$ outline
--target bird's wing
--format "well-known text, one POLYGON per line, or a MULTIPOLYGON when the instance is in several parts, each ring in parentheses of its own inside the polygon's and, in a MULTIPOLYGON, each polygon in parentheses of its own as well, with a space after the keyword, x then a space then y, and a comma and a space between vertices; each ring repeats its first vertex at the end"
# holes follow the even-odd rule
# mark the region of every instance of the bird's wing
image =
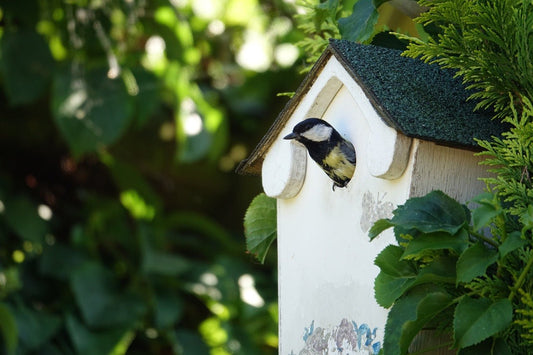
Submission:
POLYGON ((340 147, 342 152, 345 154, 349 162, 355 165, 356 163, 356 156, 354 146, 349 142, 345 140, 344 139, 340 147))

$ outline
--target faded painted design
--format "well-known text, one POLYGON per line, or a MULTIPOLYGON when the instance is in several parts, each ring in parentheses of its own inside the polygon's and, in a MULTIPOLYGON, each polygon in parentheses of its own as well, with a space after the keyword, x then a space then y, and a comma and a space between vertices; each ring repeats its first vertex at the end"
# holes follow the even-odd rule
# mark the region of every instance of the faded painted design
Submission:
POLYGON ((362 202, 362 213, 360 221, 360 226, 362 231, 366 233, 375 222, 380 219, 384 218, 388 218, 392 217, 392 213, 396 206, 391 202, 385 200, 386 192, 381 196, 380 196, 379 192, 376 197, 369 191, 366 191, 363 195, 362 202))
MULTIPOLYGON (((341 323, 330 330, 319 327, 315 329, 314 320, 309 327, 305 327, 303 339, 305 342, 305 346, 297 355, 324 355, 328 354, 351 355, 373 355, 378 354, 381 348, 381 342, 374 342, 378 328, 371 329, 365 322, 359 326, 355 322, 342 319, 341 323)), ((288 355, 296 355, 293 351, 288 355)))

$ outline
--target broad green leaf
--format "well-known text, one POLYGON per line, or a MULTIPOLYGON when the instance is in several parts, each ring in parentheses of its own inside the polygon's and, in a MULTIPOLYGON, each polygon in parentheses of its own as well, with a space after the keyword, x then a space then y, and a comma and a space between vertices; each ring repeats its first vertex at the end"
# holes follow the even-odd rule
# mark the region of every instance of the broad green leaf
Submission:
POLYGON ((376 278, 374 282, 374 292, 375 298, 378 304, 383 307, 387 308, 391 307, 396 300, 403 294, 412 287, 415 281, 414 277, 395 277, 387 274, 381 271, 376 278))
POLYGON ((382 250, 374 260, 374 264, 378 266, 381 270, 391 276, 396 277, 416 277, 416 270, 410 261, 400 260, 404 250, 401 247, 393 245, 389 245, 384 249, 382 250))
POLYGON ((121 78, 111 79, 107 77, 107 68, 90 69, 85 72, 74 67, 61 70, 57 73, 54 79, 52 103, 52 112, 56 123, 61 133, 75 156, 80 156, 85 153, 95 151, 116 141, 124 132, 128 126, 132 117, 133 109, 132 98, 128 94, 121 78))
POLYGON ((393 212, 394 216, 391 220, 395 225, 400 225, 404 228, 409 229, 415 229, 421 232, 427 233, 438 232, 446 232, 452 235, 456 234, 467 222, 467 216, 465 210, 462 205, 441 191, 434 191, 422 197, 408 199, 405 204, 400 206, 393 212))
POLYGON ((479 230, 488 226, 489 226, 493 219, 502 213, 503 213, 503 210, 496 207, 496 206, 484 204, 478 207, 472 211, 472 216, 473 226, 475 230, 479 230))
POLYGON ((189 268, 189 261, 181 256, 159 251, 153 250, 149 247, 143 249, 142 268, 143 272, 150 274, 150 273, 164 275, 175 276, 185 273, 189 268))
POLYGON ((28 308, 21 304, 11 308, 12 313, 15 318, 18 330, 18 336, 21 344, 28 350, 38 350, 43 345, 55 334, 59 331, 62 322, 59 316, 46 313, 28 308))
POLYGON ((457 259, 453 257, 443 256, 439 258, 432 261, 426 266, 420 269, 416 278, 412 286, 419 285, 425 283, 437 283, 441 284, 446 283, 451 284, 455 284, 456 280, 456 276, 455 263, 457 259))
POLYGON ((416 277, 410 276, 401 277, 397 276, 392 276, 383 272, 379 273, 375 280, 374 287, 376 301, 383 307, 388 308, 401 296, 412 288, 419 285, 426 284, 455 284, 456 279, 455 272, 455 263, 456 259, 451 257, 441 257, 433 261, 419 271, 416 277))
POLYGON ((418 256, 422 256, 423 253, 429 250, 435 250, 446 249, 453 250, 460 254, 468 247, 468 233, 462 228, 460 232, 454 235, 450 235, 449 233, 439 232, 430 233, 421 235, 415 238, 408 243, 402 256, 404 258, 418 256))
POLYGON ((74 270, 83 264, 87 260, 87 256, 85 255, 77 249, 61 244, 57 243, 52 246, 45 247, 42 255, 39 259, 39 271, 44 275, 61 280, 66 281, 74 270))
POLYGON ((151 72, 148 71, 143 68, 138 67, 133 69, 131 73, 131 78, 132 82, 128 87, 127 83, 128 92, 132 91, 135 108, 136 122, 136 127, 143 127, 149 120, 161 103, 160 96, 160 82, 156 76, 151 72))
POLYGON ((28 198, 22 195, 17 196, 11 197, 3 201, 5 209, 3 215, 0 215, 0 219, 4 218, 7 224, 21 239, 36 243, 42 243, 48 230, 48 223, 38 215, 37 206, 28 198))
POLYGON ((160 329, 168 328, 175 324, 181 317, 183 313, 184 309, 184 304, 182 299, 178 295, 167 292, 168 293, 157 294, 155 298, 155 322, 156 326, 160 329))
POLYGON ((370 238, 371 241, 375 238, 385 230, 389 228, 394 226, 394 224, 388 219, 381 219, 377 221, 376 221, 370 229, 368 233, 370 238))
POLYGON ((500 245, 498 249, 500 254, 500 257, 503 258, 509 253, 513 251, 526 245, 527 241, 526 240, 522 238, 521 233, 518 231, 514 231, 508 235, 504 242, 500 245))
POLYGON ((397 301, 391 309, 388 315, 385 330, 385 335, 383 347, 384 353, 388 355, 396 355, 405 354, 414 337, 423 326, 436 315, 449 306, 452 300, 451 296, 438 288, 431 286, 423 286, 414 289, 397 301))
POLYGON ((84 320, 91 327, 120 326, 130 326, 141 318, 145 310, 145 304, 135 295, 118 291, 118 286, 111 273, 100 265, 95 263, 89 262, 79 268, 73 272, 70 278, 70 284, 84 320))
POLYGON ((91 332, 88 328, 72 315, 67 315, 66 322, 66 328, 69 335, 76 350, 76 354, 84 355, 103 354, 110 354, 115 347, 119 344, 121 340, 128 331, 127 329, 116 327, 98 332, 91 332))
POLYGON ((18 331, 16 322, 15 318, 11 312, 9 307, 4 303, 0 303, 0 337, 3 341, 4 345, 3 347, 7 355, 11 355, 15 354, 18 344, 18 331))
POLYGON ((373 32, 378 19, 378 13, 374 4, 373 0, 358 0, 354 5, 351 15, 338 20, 339 28, 342 38, 350 41, 362 43, 368 40, 372 37, 373 32))
POLYGON ((457 282, 469 282, 475 278, 485 274, 487 267, 497 261, 498 257, 498 251, 490 249, 482 242, 478 242, 464 251, 460 256, 457 262, 457 282))
POLYGON ((474 299, 466 296, 461 299, 456 308, 454 318, 454 347, 459 348, 464 348, 479 343, 484 340, 507 328, 512 323, 513 311, 511 302, 507 299, 503 299, 495 301, 486 298, 474 299))
POLYGON ((205 343, 202 338, 197 332, 193 332, 189 330, 182 329, 176 331, 172 340, 177 344, 179 349, 182 349, 182 354, 193 355, 200 355, 209 354, 210 352, 208 347, 205 343))
POLYGON ((47 89, 51 80, 51 75, 54 70, 54 62, 49 49, 48 45, 42 36, 33 31, 26 30, 16 31, 17 32, 7 31, 0 37, 0 52, 2 55, 2 60, 0 63, 0 71, 2 75, 4 87, 11 104, 16 105, 27 104, 32 102, 39 98, 47 89))
POLYGON ((253 254, 263 263, 269 248, 277 236, 276 200, 267 196, 263 192, 253 199, 245 214, 244 221, 244 229, 248 251, 253 254))
POLYGON ((427 292, 424 290, 424 296, 417 305, 416 310, 416 319, 412 320, 409 320, 402 325, 402 333, 400 339, 400 346, 402 350, 406 352, 415 336, 436 316, 451 305, 453 304, 453 297, 445 291, 427 292))

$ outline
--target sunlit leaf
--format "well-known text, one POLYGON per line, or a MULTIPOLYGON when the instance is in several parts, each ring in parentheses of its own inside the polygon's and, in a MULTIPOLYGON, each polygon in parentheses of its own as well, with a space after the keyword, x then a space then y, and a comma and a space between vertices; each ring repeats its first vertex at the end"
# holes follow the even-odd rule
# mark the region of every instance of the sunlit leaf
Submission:
POLYGON ((381 219, 377 221, 376 221, 370 229, 368 233, 371 240, 375 238, 385 230, 395 225, 388 219, 381 219))
POLYGON ((378 13, 374 4, 373 0, 359 0, 353 5, 353 10, 350 16, 338 20, 339 29, 343 39, 361 43, 366 41, 371 38, 378 19, 378 13))
POLYGON ((253 199, 245 214, 244 225, 245 234, 246 238, 247 250, 256 256, 260 262, 264 262, 267 253, 270 246, 277 237, 276 200, 267 196, 263 192, 253 199))

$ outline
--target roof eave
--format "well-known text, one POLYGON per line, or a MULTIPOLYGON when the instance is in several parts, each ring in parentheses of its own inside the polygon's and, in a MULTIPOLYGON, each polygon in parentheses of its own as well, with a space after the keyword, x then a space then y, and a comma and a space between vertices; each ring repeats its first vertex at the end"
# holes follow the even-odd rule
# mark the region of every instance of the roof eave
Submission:
POLYGON ((305 77, 293 96, 287 103, 267 132, 255 148, 248 157, 240 162, 235 171, 239 174, 244 175, 260 175, 263 162, 266 154, 295 110, 304 95, 308 92, 329 59, 333 54, 332 48, 329 45, 314 65, 310 71, 305 77))

